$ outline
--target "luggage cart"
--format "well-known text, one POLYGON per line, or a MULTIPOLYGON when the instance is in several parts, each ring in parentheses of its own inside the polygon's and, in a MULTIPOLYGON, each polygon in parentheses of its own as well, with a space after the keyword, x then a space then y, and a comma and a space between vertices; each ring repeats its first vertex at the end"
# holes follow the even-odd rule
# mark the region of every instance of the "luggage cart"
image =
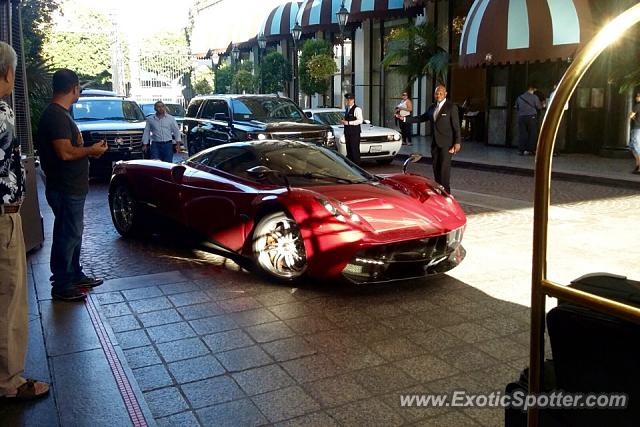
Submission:
MULTIPOLYGON (((534 221, 533 244, 531 312, 530 361, 528 389, 532 395, 541 392, 544 351, 545 317, 545 297, 550 296, 631 322, 640 324, 640 308, 625 304, 555 283, 547 278, 547 254, 548 220, 550 201, 550 185, 552 156, 555 140, 565 105, 588 69, 601 53, 630 28, 640 21, 640 4, 636 4, 607 24, 584 48, 576 57, 559 84, 556 95, 549 107, 541 128, 537 149, 535 175, 534 221)), ((528 427, 538 426, 539 416, 537 408, 530 408, 527 417, 528 427)))

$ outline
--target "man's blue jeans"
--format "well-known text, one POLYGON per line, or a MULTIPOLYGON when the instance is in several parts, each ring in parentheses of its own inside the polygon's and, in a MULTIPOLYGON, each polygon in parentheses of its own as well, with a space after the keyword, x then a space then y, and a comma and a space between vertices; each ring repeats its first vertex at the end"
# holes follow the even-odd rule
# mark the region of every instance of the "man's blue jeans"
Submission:
POLYGON ((47 189, 46 198, 55 216, 50 263, 52 274, 51 279, 54 292, 60 292, 70 289, 76 283, 85 277, 80 262, 80 256, 84 224, 83 220, 86 195, 78 196, 55 190, 47 189))
POLYGON ((174 147, 171 141, 166 142, 151 142, 150 153, 151 158, 160 160, 169 163, 173 162, 174 147))

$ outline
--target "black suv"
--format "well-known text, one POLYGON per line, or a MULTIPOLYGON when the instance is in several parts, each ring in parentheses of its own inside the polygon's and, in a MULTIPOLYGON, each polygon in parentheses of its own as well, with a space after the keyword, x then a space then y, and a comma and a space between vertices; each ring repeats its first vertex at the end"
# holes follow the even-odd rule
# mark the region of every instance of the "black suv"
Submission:
POLYGON ((81 96, 72 107, 71 113, 78 127, 82 134, 85 145, 89 146, 101 140, 106 140, 109 149, 98 159, 90 159, 90 173, 92 177, 110 175, 113 163, 120 160, 141 159, 143 155, 142 150, 142 140, 144 129, 146 124, 143 112, 135 101, 116 96, 101 95, 97 96, 81 96))
POLYGON ((184 123, 186 130, 188 151, 191 155, 210 147, 230 142, 269 139, 290 139, 309 142, 328 147, 334 146, 334 139, 330 126, 322 125, 308 119, 302 110, 290 99, 274 95, 210 95, 193 98, 188 107, 184 123))

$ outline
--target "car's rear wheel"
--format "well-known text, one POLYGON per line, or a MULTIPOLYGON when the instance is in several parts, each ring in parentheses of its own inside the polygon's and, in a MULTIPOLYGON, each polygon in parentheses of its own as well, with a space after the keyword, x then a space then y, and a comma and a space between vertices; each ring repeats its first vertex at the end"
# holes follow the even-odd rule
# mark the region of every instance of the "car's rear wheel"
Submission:
POLYGON ((306 253, 302 236, 297 223, 283 212, 276 212, 267 215, 260 219, 254 230, 252 248, 254 260, 263 272, 270 276, 280 280, 293 280, 303 275, 307 266, 306 253))
POLYGON ((116 229, 122 236, 129 237, 136 235, 140 230, 139 224, 140 220, 139 215, 139 209, 135 198, 125 182, 116 183, 110 194, 109 199, 110 210, 113 222, 116 229))

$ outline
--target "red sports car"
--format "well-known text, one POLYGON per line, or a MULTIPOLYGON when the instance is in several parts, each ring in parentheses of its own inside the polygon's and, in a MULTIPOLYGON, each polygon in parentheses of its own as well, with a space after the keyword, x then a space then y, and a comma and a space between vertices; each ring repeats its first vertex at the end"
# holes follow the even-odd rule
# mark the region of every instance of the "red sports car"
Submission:
POLYGON ((372 175, 334 151, 306 143, 291 141, 262 140, 221 145, 201 152, 178 165, 152 160, 121 162, 116 165, 110 186, 109 201, 113 222, 120 235, 134 235, 147 220, 149 211, 178 222, 217 247, 252 259, 262 271, 277 279, 294 280, 305 274, 317 278, 334 278, 342 276, 356 283, 381 282, 418 277, 448 271, 461 262, 466 254, 461 242, 466 223, 465 214, 452 196, 445 193, 442 187, 428 178, 413 174, 403 173, 380 176, 372 175))

